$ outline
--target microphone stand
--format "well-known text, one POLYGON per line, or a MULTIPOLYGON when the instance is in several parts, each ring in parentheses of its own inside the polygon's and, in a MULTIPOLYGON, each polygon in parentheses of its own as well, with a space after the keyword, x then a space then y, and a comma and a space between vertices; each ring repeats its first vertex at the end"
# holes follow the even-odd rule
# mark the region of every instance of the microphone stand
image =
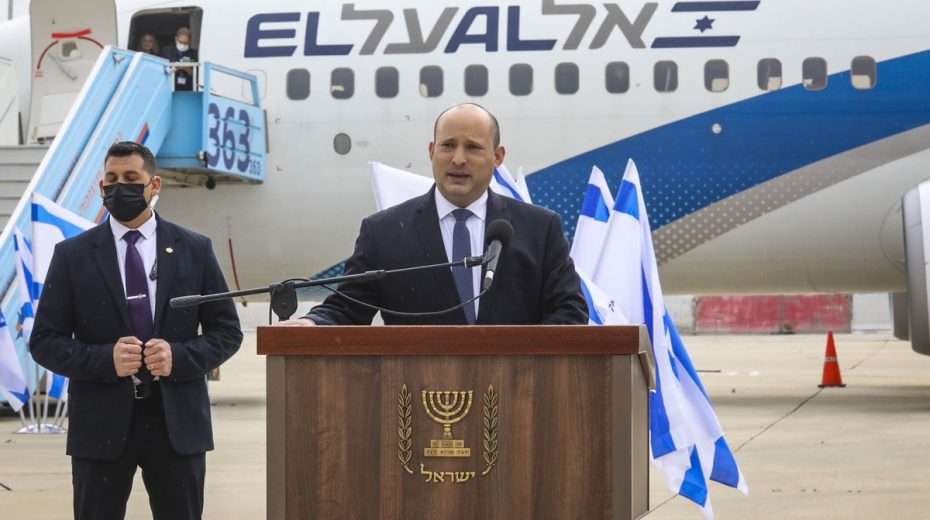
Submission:
POLYGON ((169 302, 171 308, 176 309, 196 306, 206 303, 245 296, 269 293, 271 301, 270 306, 280 321, 289 319, 296 311, 298 306, 296 290, 302 288, 334 284, 346 282, 364 282, 380 279, 390 275, 402 273, 458 266, 469 268, 484 265, 486 259, 482 256, 471 256, 458 261, 387 270, 379 270, 367 271, 362 273, 310 280, 301 278, 288 280, 263 287, 203 295, 191 295, 172 298, 169 302))

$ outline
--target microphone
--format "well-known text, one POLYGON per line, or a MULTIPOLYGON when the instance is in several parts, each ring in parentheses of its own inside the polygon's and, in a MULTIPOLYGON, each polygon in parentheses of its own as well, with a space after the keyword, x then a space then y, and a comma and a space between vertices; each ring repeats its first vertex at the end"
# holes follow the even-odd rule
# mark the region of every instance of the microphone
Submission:
POLYGON ((507 247, 514 231, 513 226, 506 220, 502 219, 498 219, 491 222, 488 226, 486 232, 486 242, 488 245, 485 254, 487 261, 487 266, 482 285, 482 291, 486 291, 491 286, 502 250, 507 247))

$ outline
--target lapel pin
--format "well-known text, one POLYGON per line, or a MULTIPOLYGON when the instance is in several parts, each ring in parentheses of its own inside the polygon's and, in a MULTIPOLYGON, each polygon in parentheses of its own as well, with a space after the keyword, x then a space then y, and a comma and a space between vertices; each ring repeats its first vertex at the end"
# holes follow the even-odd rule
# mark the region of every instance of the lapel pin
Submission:
POLYGON ((172 247, 168 247, 165 249, 166 253, 171 254, 175 251, 174 250, 172 247))

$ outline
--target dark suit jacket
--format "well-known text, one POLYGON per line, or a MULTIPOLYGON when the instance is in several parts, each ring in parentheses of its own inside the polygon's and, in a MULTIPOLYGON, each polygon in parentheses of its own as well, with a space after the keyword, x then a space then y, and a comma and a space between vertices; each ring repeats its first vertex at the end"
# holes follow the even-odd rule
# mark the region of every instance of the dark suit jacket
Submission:
MULTIPOLYGON (((502 218, 508 220, 514 228, 513 237, 501 256, 492 288, 480 301, 477 324, 587 324, 587 309, 558 215, 546 209, 530 205, 489 192, 486 223, 502 218)), ((375 269, 392 269, 447 261, 435 205, 435 186, 426 194, 375 214, 363 220, 353 255, 346 263, 346 274, 375 269)), ((371 282, 342 284, 340 290, 358 300, 395 310, 410 312, 433 311, 457 305, 459 300, 450 268, 395 275, 371 282)), ((376 312, 332 294, 306 316, 321 324, 369 324, 376 312)), ((465 312, 458 310, 443 315, 422 317, 408 317, 382 313, 385 324, 465 324, 465 312)))
MULTIPOLYGON (((31 354, 40 365, 71 378, 69 390, 69 425, 67 453, 73 456, 97 459, 115 459, 121 454, 129 431, 134 404, 132 379, 117 377, 113 360, 113 346, 120 337, 130 335, 129 317, 114 240, 108 221, 56 246, 38 308, 30 343, 31 354)), ((164 339, 171 344, 173 363, 171 376, 159 381, 170 442, 175 451, 184 455, 201 453, 213 448, 210 408, 205 375, 236 352, 242 339, 237 313, 231 301, 209 303, 196 308, 173 310, 167 304, 170 298, 183 295, 225 292, 227 288, 209 239, 159 218, 157 228, 157 285, 154 337, 164 339)))

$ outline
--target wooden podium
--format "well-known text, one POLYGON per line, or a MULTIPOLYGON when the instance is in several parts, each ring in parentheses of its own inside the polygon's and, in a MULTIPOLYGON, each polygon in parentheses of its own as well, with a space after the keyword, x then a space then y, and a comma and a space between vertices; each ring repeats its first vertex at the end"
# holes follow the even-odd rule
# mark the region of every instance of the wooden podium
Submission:
POLYGON ((269 519, 396 519, 403 520, 432 519, 632 519, 648 512, 648 391, 653 377, 647 335, 642 327, 536 326, 324 326, 316 327, 259 327, 258 352, 267 357, 267 514, 269 519))

